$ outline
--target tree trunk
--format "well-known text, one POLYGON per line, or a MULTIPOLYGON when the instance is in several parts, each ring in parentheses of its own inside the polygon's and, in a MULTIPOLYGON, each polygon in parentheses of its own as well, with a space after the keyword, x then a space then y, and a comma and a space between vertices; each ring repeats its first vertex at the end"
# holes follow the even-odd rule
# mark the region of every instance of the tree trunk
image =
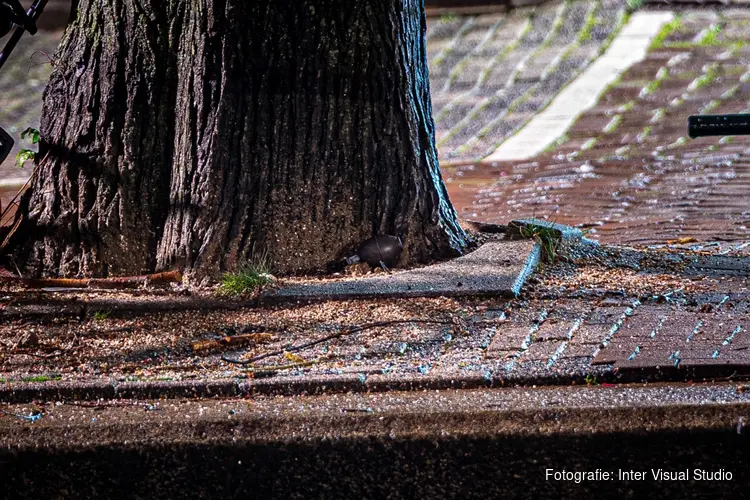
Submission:
POLYGON ((320 269, 342 257, 374 234, 398 234, 404 243, 401 265, 462 253, 467 243, 438 171, 424 40, 425 19, 422 0, 196 0, 79 0, 78 15, 69 26, 57 52, 56 66, 45 94, 39 172, 19 211, 20 225, 10 244, 13 259, 31 275, 82 275, 137 274, 178 267, 199 275, 216 275, 256 253, 265 253, 278 273, 320 269))

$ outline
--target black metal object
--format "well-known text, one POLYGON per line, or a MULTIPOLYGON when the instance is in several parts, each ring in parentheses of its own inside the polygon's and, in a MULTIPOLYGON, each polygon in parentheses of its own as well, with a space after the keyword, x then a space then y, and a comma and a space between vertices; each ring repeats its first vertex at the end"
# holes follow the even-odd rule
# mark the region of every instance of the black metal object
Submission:
POLYGON ((14 143, 13 139, 0 127, 0 163, 9 155, 11 150, 14 143))
POLYGON ((0 36, 4 36, 9 32, 13 25, 17 25, 22 27, 32 35, 36 33, 37 29, 35 21, 26 13, 18 0, 0 0, 0 36))
MULTIPOLYGON (((36 22, 42 13, 46 5, 48 0, 36 0, 28 10, 24 12, 23 8, 18 0, 0 0, 0 37, 4 36, 10 32, 15 25, 16 28, 0 53, 0 69, 1 69, 25 31, 33 35, 37 32, 36 22)), ((0 126, 0 164, 9 155, 14 143, 13 139, 0 126)))
POLYGON ((750 114, 727 114, 723 115, 696 115, 688 117, 688 134, 690 138, 714 136, 750 135, 750 114))
POLYGON ((0 70, 25 31, 27 31, 32 34, 36 33, 36 22, 42 13, 46 5, 48 0, 36 0, 29 9, 25 13, 20 9, 23 16, 19 17, 18 11, 20 7, 17 0, 0 0, 0 26, 7 24, 9 20, 17 27, 3 49, 0 53, 0 70), (14 4, 14 6, 9 5, 14 4))
POLYGON ((366 262, 371 266, 385 265, 389 267, 395 264, 403 249, 402 241, 397 236, 387 235, 378 235, 364 242, 358 250, 358 254, 360 261, 366 262))

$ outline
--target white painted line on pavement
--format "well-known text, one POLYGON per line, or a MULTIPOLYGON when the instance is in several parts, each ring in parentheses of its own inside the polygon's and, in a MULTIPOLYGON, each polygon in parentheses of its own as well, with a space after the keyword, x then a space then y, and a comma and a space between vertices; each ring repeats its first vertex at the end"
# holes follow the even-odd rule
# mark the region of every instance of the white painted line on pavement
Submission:
POLYGON ((598 58, 571 83, 562 90, 552 101, 549 106, 527 123, 521 130, 499 146, 493 153, 483 160, 490 161, 526 160, 540 153, 566 132, 582 112, 596 104, 602 92, 625 71, 634 64, 644 59, 652 40, 666 23, 670 22, 674 17, 672 12, 653 12, 644 11, 634 13, 618 34, 604 54, 598 58))

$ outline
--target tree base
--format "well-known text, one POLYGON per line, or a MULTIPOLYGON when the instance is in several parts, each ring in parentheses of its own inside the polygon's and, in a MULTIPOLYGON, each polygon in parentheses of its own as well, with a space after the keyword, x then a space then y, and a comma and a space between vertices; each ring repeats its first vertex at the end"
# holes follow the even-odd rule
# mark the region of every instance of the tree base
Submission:
POLYGON ((215 276, 257 255, 266 255, 277 274, 325 269, 375 234, 399 235, 404 243, 400 266, 461 254, 469 242, 449 201, 437 164, 424 39, 425 26, 422 0, 311 0, 295 2, 257 1, 145 2, 134 0, 80 0, 78 17, 68 28, 56 57, 58 63, 45 93, 40 154, 44 159, 19 211, 20 226, 9 247, 12 258, 29 275, 99 276, 137 274, 179 268, 196 277, 215 276))

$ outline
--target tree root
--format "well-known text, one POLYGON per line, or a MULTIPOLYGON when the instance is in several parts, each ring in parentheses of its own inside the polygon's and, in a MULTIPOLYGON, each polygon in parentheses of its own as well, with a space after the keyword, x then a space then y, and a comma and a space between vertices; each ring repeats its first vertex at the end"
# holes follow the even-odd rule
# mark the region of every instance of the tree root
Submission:
POLYGON ((13 277, 0 277, 0 284, 14 284, 30 288, 79 288, 84 289, 89 288, 118 289, 128 289, 137 288, 146 285, 161 285, 171 283, 178 283, 182 281, 182 274, 178 271, 169 271, 165 272, 136 276, 117 277, 105 278, 85 278, 81 279, 71 278, 46 278, 32 279, 13 277))

